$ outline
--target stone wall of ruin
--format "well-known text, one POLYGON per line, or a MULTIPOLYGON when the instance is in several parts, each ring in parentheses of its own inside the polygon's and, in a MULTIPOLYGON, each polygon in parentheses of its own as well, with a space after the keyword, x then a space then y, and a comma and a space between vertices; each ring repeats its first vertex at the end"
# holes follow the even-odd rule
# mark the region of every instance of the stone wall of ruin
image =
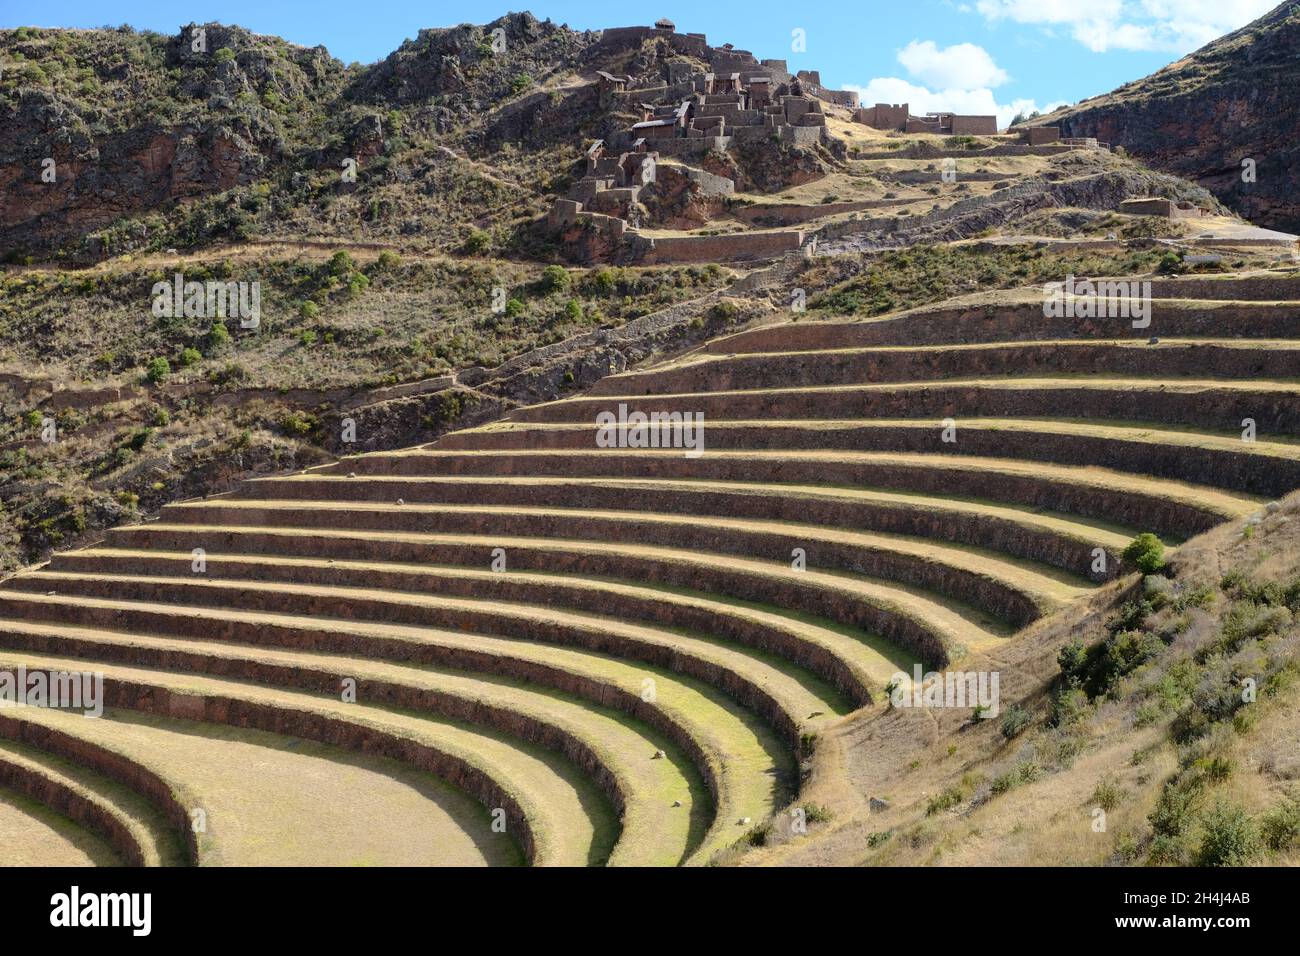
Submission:
POLYGON ((697 236, 665 237, 653 239, 653 246, 640 261, 649 264, 705 262, 728 262, 770 259, 799 249, 803 241, 803 231, 794 230, 715 236, 697 236))

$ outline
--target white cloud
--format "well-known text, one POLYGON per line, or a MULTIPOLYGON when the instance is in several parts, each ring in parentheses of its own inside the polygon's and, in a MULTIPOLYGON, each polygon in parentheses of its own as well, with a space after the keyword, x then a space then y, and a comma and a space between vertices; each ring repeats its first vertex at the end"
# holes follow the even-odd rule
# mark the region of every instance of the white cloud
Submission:
POLYGON ((1046 31, 1056 27, 1068 29, 1075 40, 1097 53, 1110 50, 1159 51, 1186 54, 1218 37, 1241 27, 1272 9, 1277 0, 976 0, 975 9, 989 22, 1004 20, 1038 26, 1046 31))
POLYGON ((1008 74, 997 66, 990 54, 981 47, 970 43, 964 43, 939 49, 933 41, 914 41, 898 53, 898 60, 912 76, 929 86, 944 88, 970 88, 995 87, 1007 82, 1008 74))
POLYGON ((999 103, 990 88, 963 89, 959 87, 935 90, 895 77, 880 77, 872 80, 864 86, 848 85, 847 89, 858 91, 864 106, 869 107, 877 103, 908 104, 912 115, 923 115, 929 112, 949 111, 969 115, 997 115, 999 128, 1005 128, 1016 115, 1033 111, 1048 112, 1064 104, 1058 103, 1040 106, 1030 99, 1017 99, 1007 103, 999 103))

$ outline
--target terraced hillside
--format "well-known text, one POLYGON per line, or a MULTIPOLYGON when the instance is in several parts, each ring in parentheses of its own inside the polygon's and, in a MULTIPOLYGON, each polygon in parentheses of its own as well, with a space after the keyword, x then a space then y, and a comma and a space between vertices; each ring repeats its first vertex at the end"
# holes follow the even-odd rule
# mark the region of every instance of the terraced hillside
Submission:
MULTIPOLYGON (((286 828, 296 815, 317 812, 276 793, 276 769, 300 743, 350 777, 327 802, 419 825, 432 847, 417 862, 668 865, 732 859, 747 835, 799 798, 800 768, 826 730, 884 702, 883 688, 917 663, 942 670, 975 653, 994 659, 1018 631, 1124 575, 1123 547, 1142 531, 1175 545, 1300 487, 1300 280, 1259 276, 1155 281, 1151 326, 1136 330, 1129 319, 1049 320, 1028 297, 974 310, 941 306, 857 322, 788 322, 749 329, 660 364, 607 377, 582 396, 520 409, 501 422, 451 434, 429 446, 357 456, 295 474, 247 482, 236 493, 169 505, 157 521, 114 529, 103 542, 7 580, 0 589, 0 670, 92 670, 105 675, 106 719, 88 720, 42 709, 7 710, 0 724, 0 773, 7 785, 71 818, 87 833, 66 852, 136 864, 313 860, 286 828), (596 415, 626 410, 705 414, 703 454, 667 447, 597 447, 596 415), (205 761, 265 763, 267 781, 230 800, 205 761), (429 817, 403 788, 429 796, 429 817), (177 749, 181 734, 212 746, 177 749)), ((355 848, 358 857, 393 861, 396 848, 355 848)), ((43 830, 12 827, 19 845, 43 830)))

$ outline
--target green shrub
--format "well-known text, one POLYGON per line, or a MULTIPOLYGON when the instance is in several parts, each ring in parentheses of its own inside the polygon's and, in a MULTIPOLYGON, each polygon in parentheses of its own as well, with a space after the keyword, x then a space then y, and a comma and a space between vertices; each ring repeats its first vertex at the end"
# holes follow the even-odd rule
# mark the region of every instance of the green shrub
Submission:
POLYGON ((306 329, 299 334, 299 341, 302 346, 309 347, 315 344, 317 340, 317 334, 314 330, 306 329))
POLYGON ((1075 686, 1068 686, 1059 690, 1052 700, 1051 723, 1058 727, 1067 727, 1081 720, 1089 711, 1090 703, 1087 695, 1081 687, 1075 686))
POLYGON ((724 300, 715 304, 710 311, 710 317, 716 321, 730 323, 736 321, 740 315, 740 309, 735 303, 724 300))
POLYGON ((229 344, 231 337, 228 329, 224 323, 218 321, 213 324, 207 335, 207 344, 209 351, 217 351, 229 344))
POLYGON ((961 804, 965 797, 965 793, 962 787, 955 784, 929 800, 926 810, 926 815, 930 816, 953 808, 961 804))
POLYGON ((1253 824, 1242 809, 1219 801, 1206 815, 1203 821, 1204 832, 1196 858, 1197 865, 1209 867, 1241 866, 1259 852, 1259 839, 1253 824))
POLYGON ((1103 777, 1097 784, 1091 799, 1108 814, 1118 807, 1125 793, 1111 777, 1103 777))
POLYGON ((1165 785, 1155 807, 1147 817, 1155 834, 1171 837, 1181 836, 1189 827, 1195 815, 1195 810, 1200 798, 1201 792, 1198 786, 1182 786, 1172 781, 1165 785))
POLYGON ((146 378, 152 383, 156 384, 160 383, 170 376, 172 370, 170 364, 166 358, 158 357, 150 361, 146 369, 146 378))
POLYGON ((820 823, 829 821, 832 817, 832 812, 822 805, 810 803, 803 805, 806 821, 813 823, 820 823))
POLYGON ((355 268, 355 262, 346 250, 340 250, 335 252, 329 261, 328 268, 329 274, 336 277, 341 278, 351 273, 355 268))
POLYGON ((316 302, 309 299, 302 302, 299 307, 299 314, 301 318, 309 320, 317 318, 320 313, 320 309, 316 302))
POLYGON ((320 424, 315 417, 299 411, 294 411, 285 414, 280 420, 279 425, 288 435, 303 436, 313 432, 320 424))
POLYGON ((612 294, 617 287, 619 280, 618 274, 614 269, 607 267, 601 267, 589 273, 584 281, 584 285, 591 294, 599 296, 607 296, 612 294))
POLYGON ((1029 711, 1018 704, 1013 704, 1006 711, 1003 716, 1000 729, 1003 737, 1008 740, 1013 739, 1018 736, 1028 727, 1032 720, 1032 716, 1029 711))
POLYGON ((582 308, 580 303, 575 299, 570 299, 566 304, 565 309, 566 315, 569 320, 575 322, 580 321, 582 317, 582 308))
POLYGON ((544 293, 559 292, 567 291, 572 282, 571 276, 564 267, 557 265, 550 265, 543 270, 541 278, 541 287, 544 293))
POLYGON ((513 318, 522 315, 526 309, 525 304, 520 300, 516 298, 512 298, 506 303, 505 314, 509 317, 513 318))
POLYGON ((1166 567, 1164 556, 1164 545, 1157 536, 1151 533, 1141 533, 1125 548, 1122 554, 1123 558, 1146 574, 1157 574, 1166 567))
POLYGON ((1013 770, 1011 770, 998 775, 992 779, 990 786, 991 793, 995 795, 1001 795, 1010 791, 1016 787, 1019 782, 1018 774, 1013 770))
POLYGON ((1157 267, 1157 271, 1163 274, 1179 274, 1186 270, 1183 258, 1183 252, 1167 251, 1161 258, 1157 267))
POLYGON ((202 360, 202 355, 197 349, 191 348, 184 348, 180 354, 179 359, 179 364, 183 367, 189 367, 194 365, 202 360))
POLYGON ((467 253, 476 254, 486 251, 489 247, 491 243, 491 237, 487 232, 476 229, 472 229, 464 243, 464 249, 467 253))
POLYGON ((1248 641, 1258 639, 1284 630, 1292 624, 1293 616, 1289 608, 1282 606, 1257 605, 1246 601, 1241 601, 1233 604, 1224 615, 1221 622, 1221 633, 1214 643, 1204 650, 1202 657, 1207 658, 1215 653, 1232 654, 1248 641))
POLYGON ((349 297, 355 298, 367 289, 370 283, 369 279, 364 273, 356 272, 349 277, 348 284, 349 297))
POLYGON ((1300 799, 1290 798, 1267 813, 1262 817, 1260 829, 1261 839, 1266 847, 1275 852, 1284 852, 1300 846, 1300 799))
POLYGON ((376 264, 379 269, 384 270, 394 270, 400 266, 400 258, 396 253, 386 250, 380 253, 376 264))

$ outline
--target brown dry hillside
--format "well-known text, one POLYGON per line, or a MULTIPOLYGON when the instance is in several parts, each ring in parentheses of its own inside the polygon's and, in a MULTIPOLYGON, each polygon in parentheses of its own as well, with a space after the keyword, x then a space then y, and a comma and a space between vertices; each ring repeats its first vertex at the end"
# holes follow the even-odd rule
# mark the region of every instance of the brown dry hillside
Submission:
POLYGON ((972 719, 972 708, 946 713, 884 708, 843 722, 814 758, 804 805, 819 808, 806 833, 793 833, 786 814, 774 819, 745 863, 884 865, 1295 865, 1300 848, 1297 679, 1300 674, 1300 557, 1296 518, 1300 500, 1295 496, 1196 538, 1181 547, 1166 577, 1133 578, 1020 636, 1010 653, 969 665, 1001 670, 1004 709, 996 719, 972 719))

